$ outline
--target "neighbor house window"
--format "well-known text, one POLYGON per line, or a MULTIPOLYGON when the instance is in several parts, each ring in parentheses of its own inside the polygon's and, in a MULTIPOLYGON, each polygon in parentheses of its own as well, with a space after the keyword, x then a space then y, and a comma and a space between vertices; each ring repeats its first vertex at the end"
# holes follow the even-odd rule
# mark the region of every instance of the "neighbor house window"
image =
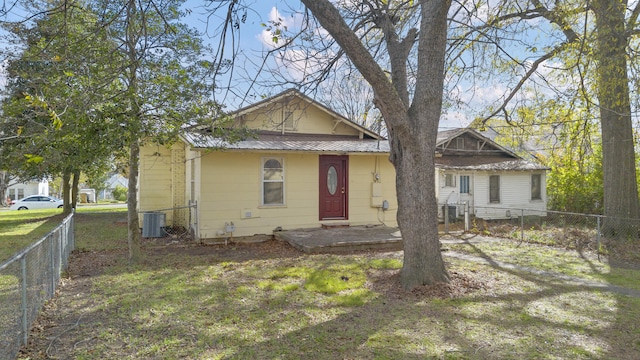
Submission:
POLYGON ((462 175, 461 177, 460 175, 460 193, 463 194, 469 194, 470 192, 470 176, 466 175, 462 175))
POLYGON ((445 186, 448 187, 455 187, 455 178, 453 174, 445 174, 445 186))
POLYGON ((500 176, 496 175, 491 175, 489 178, 489 197, 490 203, 499 203, 500 201, 500 176))
POLYGON ((262 205, 284 205, 284 175, 283 158, 263 158, 262 165, 262 205))
POLYGON ((456 145, 457 149, 464 149, 464 138, 457 138, 456 141, 456 145))
POLYGON ((17 199, 21 199, 25 197, 24 193, 24 189, 17 189, 17 199))
POLYGON ((540 200, 542 199, 541 194, 541 175, 539 174, 532 174, 531 177, 531 199, 534 200, 540 200))

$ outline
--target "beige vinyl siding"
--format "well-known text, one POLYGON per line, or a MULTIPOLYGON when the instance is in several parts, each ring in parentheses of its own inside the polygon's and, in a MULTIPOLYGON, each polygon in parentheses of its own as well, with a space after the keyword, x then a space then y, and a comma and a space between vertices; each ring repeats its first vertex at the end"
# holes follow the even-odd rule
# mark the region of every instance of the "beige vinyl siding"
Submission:
POLYGON ((186 191, 186 180, 185 173, 186 169, 185 158, 185 144, 182 142, 178 142, 171 147, 172 163, 172 198, 172 203, 171 207, 175 209, 167 215, 172 218, 172 225, 188 228, 189 223, 188 213, 178 208, 188 205, 187 204, 186 191))
POLYGON ((140 172, 138 188, 139 199, 138 200, 139 210, 142 212, 173 207, 172 200, 172 155, 171 150, 165 147, 149 145, 141 148, 140 155, 140 172))
POLYGON ((397 206, 397 200, 395 194, 395 171, 387 156, 361 155, 351 155, 349 159, 349 225, 385 224, 389 226, 397 226, 396 218, 397 206), (389 205, 389 209, 385 211, 378 207, 371 206, 372 188, 375 173, 379 173, 379 181, 382 185, 383 199, 388 201, 389 205))
POLYGON ((282 131, 281 124, 285 121, 286 113, 292 113, 293 129, 287 129, 286 132, 318 134, 358 135, 359 131, 351 126, 340 123, 336 124, 335 119, 328 113, 313 105, 311 105, 297 98, 295 98, 286 103, 282 102, 274 103, 265 105, 258 110, 252 113, 242 115, 240 123, 252 129, 258 129, 276 131, 282 131))
POLYGON ((216 152, 205 155, 202 159, 202 191, 200 205, 201 238, 227 237, 231 234, 219 234, 225 230, 225 224, 233 222, 236 229, 232 236, 250 236, 256 234, 271 234, 276 227, 289 228, 308 227, 317 222, 318 195, 317 190, 317 155, 289 155, 260 153, 216 152), (281 206, 261 206, 261 168, 262 158, 270 156, 282 158, 285 172, 285 204, 281 206), (242 217, 247 212, 251 212, 251 217, 242 217))
MULTIPOLYGON (((288 153, 262 153, 214 152, 202 156, 201 194, 199 204, 200 238, 215 238, 271 234, 278 226, 284 230, 291 229, 320 227, 319 214, 319 192, 318 185, 319 154, 288 153), (281 206, 261 206, 261 170, 262 158, 273 157, 283 159, 285 182, 285 204, 281 206), (233 222, 235 226, 234 234, 224 233, 225 225, 233 222), (251 217, 244 216, 247 212, 251 212, 251 217)), ((364 155, 349 156, 349 224, 354 225, 376 224, 380 209, 371 207, 371 184, 375 170, 376 156, 364 155)), ((378 156, 379 168, 384 186, 384 194, 390 204, 390 210, 380 214, 380 219, 386 220, 390 226, 395 226, 396 202, 395 195, 395 179, 393 168, 385 156, 378 156)))
POLYGON ((187 205, 187 179, 185 175, 186 170, 185 147, 184 142, 176 142, 171 148, 153 145, 141 146, 140 161, 140 170, 138 195, 139 209, 141 213, 149 211, 164 210, 166 225, 188 226, 187 212, 177 209, 173 211, 169 210, 187 205))

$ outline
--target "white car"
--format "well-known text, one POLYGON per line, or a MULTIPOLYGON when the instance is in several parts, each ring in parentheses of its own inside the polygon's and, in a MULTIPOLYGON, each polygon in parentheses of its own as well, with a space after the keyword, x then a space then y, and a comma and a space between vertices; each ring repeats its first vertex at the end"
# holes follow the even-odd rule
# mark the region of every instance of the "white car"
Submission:
POLYGON ((40 195, 32 195, 19 200, 13 201, 9 208, 11 210, 23 210, 34 209, 57 208, 63 208, 63 200, 57 199, 52 197, 40 195))

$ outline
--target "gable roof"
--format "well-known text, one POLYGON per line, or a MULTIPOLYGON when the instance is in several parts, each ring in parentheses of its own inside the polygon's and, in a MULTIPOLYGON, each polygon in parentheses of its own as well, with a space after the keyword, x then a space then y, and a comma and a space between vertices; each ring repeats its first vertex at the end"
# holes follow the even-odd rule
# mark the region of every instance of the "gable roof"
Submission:
POLYGON ((498 144, 474 129, 468 128, 456 129, 438 132, 436 147, 436 166, 443 169, 470 171, 489 170, 548 170, 549 168, 538 163, 526 160, 512 151, 498 144), (461 137, 466 138, 472 138, 478 140, 478 145, 476 149, 468 147, 462 149, 448 147, 456 139, 461 137))
POLYGON ((379 139, 385 139, 383 136, 356 123, 326 106, 297 90, 292 88, 284 91, 271 97, 267 98, 255 103, 239 109, 229 115, 233 117, 239 117, 245 114, 257 111, 274 103, 280 102, 290 98, 297 98, 310 105, 314 106, 345 125, 354 129, 368 137, 378 140, 379 139))
POLYGON ((204 127, 192 128, 183 135, 183 139, 194 148, 199 148, 252 151, 288 151, 326 153, 389 153, 389 145, 387 140, 382 136, 350 120, 298 91, 294 89, 290 89, 276 95, 240 109, 230 114, 233 117, 239 118, 246 114, 256 113, 275 104, 289 101, 295 98, 310 106, 314 107, 329 116, 335 122, 334 127, 339 123, 355 130, 352 135, 340 134, 325 134, 286 132, 261 129, 255 130, 253 138, 231 143, 211 135, 204 127))
POLYGON ((444 131, 439 131, 437 137, 436 147, 444 150, 453 140, 463 135, 468 135, 480 141, 484 142, 483 147, 488 147, 482 150, 485 154, 489 152, 497 153, 501 153, 508 156, 516 158, 522 158, 512 151, 498 144, 491 139, 483 135, 479 132, 471 128, 460 128, 444 131))

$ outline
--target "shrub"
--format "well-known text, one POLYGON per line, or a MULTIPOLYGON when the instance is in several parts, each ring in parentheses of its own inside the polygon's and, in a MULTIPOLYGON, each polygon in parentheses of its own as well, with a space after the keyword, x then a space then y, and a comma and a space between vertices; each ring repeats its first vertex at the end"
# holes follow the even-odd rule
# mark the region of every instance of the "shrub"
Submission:
POLYGON ((126 201, 127 199, 127 189, 119 185, 117 185, 113 191, 112 189, 112 194, 114 198, 115 199, 119 201, 126 201))

